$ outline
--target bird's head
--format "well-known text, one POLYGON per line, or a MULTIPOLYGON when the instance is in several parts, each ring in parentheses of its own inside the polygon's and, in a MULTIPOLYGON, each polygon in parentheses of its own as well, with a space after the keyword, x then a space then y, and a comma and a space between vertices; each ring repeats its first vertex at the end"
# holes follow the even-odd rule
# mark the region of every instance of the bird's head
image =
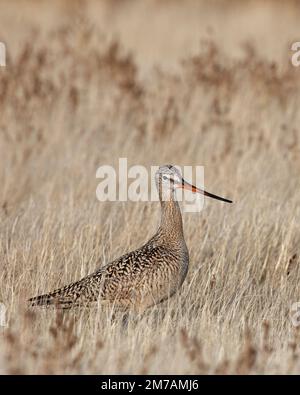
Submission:
POLYGON ((170 196, 174 196, 173 195, 176 189, 183 189, 191 191, 195 193, 199 193, 206 196, 222 201, 229 203, 232 203, 232 201, 216 195, 210 193, 191 184, 184 180, 179 170, 171 165, 163 165, 165 166, 160 166, 156 173, 155 178, 156 183, 160 196, 164 200, 169 200, 170 196))

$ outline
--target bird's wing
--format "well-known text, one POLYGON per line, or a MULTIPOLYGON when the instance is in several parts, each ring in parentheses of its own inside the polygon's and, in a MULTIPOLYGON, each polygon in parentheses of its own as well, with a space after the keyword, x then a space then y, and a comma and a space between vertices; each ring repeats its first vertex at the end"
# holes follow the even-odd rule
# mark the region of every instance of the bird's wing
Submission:
POLYGON ((46 306, 53 305, 59 308, 68 308, 89 303, 98 301, 100 299, 111 301, 118 299, 126 300, 131 299, 139 283, 145 278, 150 267, 153 269, 153 265, 162 262, 164 251, 158 246, 145 245, 138 249, 124 255, 97 270, 97 271, 87 276, 80 280, 46 294, 37 296, 29 299, 30 306, 46 306))

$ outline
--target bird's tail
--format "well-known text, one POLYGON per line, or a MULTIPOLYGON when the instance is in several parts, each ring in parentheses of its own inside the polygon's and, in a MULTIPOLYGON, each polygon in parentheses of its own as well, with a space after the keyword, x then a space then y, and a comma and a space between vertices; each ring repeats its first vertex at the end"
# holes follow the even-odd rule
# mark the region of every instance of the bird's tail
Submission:
POLYGON ((63 288, 62 288, 47 294, 40 295, 33 297, 28 300, 30 306, 48 306, 52 305, 58 308, 70 308, 73 303, 71 302, 74 302, 70 297, 63 295, 63 288))
POLYGON ((47 294, 39 295, 29 299, 28 301, 30 306, 48 306, 52 305, 58 308, 64 308, 64 309, 72 307, 76 305, 76 301, 79 295, 74 292, 76 287, 80 282, 77 282, 61 288, 53 291, 47 294))
POLYGON ((68 309, 72 307, 85 306, 90 303, 98 300, 101 291, 102 271, 98 269, 97 271, 75 282, 53 291, 47 294, 39 295, 29 299, 28 301, 30 306, 53 306, 57 308, 68 309))
POLYGON ((92 292, 89 287, 93 279, 96 283, 100 278, 99 274, 96 276, 92 274, 78 281, 46 294, 36 296, 28 300, 30 306, 48 306, 53 305, 54 307, 66 309, 78 306, 87 302, 86 295, 90 301, 97 300, 98 294, 97 292, 92 292))

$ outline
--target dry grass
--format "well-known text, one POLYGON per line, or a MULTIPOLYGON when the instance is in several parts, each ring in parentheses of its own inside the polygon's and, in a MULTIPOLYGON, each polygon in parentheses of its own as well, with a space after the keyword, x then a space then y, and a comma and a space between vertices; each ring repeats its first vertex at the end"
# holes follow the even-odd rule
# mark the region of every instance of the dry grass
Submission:
POLYGON ((0 216, 0 299, 8 308, 9 327, 0 330, 0 367, 2 373, 295 373, 300 367, 297 327, 293 327, 290 316, 291 304, 300 300, 299 280, 300 160, 300 71, 289 64, 290 43, 300 37, 300 14, 293 2, 244 2, 226 1, 212 2, 146 1, 114 1, 97 3, 51 2, 0 2, 0 39, 7 43, 9 59, 6 69, 0 69, 0 216), (236 203, 232 206, 207 200, 205 210, 198 214, 184 214, 185 237, 190 251, 190 271, 180 293, 163 305, 150 309, 143 317, 129 316, 127 328, 121 318, 108 309, 59 313, 49 310, 26 311, 25 299, 42 291, 47 291, 84 276, 111 259, 142 244, 155 230, 159 216, 159 205, 155 203, 101 203, 96 200, 96 168, 102 164, 117 165, 119 157, 127 157, 129 164, 156 165, 166 163, 182 165, 204 165, 206 185, 212 192, 233 198, 236 203), (272 20, 263 20, 272 11, 272 20))

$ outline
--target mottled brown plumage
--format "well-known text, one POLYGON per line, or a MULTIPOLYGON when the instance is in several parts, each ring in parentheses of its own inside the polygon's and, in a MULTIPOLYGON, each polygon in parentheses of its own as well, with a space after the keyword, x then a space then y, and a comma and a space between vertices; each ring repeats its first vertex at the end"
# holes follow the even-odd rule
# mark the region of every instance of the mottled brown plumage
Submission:
MULTIPOLYGON (((181 213, 175 194, 176 188, 185 188, 217 198, 217 197, 194 187, 184 181, 178 170, 170 165, 160 167, 155 177, 161 204, 161 223, 156 233, 146 244, 134 251, 128 253, 100 268, 93 273, 76 282, 44 295, 37 296, 29 300, 32 306, 53 305, 59 308, 67 308, 86 305, 91 303, 110 304, 118 308, 142 311, 155 304, 159 303, 173 295, 182 284, 188 271, 189 259, 188 250, 184 238, 181 213)), ((226 199, 218 198, 222 200, 227 201, 226 199)))

